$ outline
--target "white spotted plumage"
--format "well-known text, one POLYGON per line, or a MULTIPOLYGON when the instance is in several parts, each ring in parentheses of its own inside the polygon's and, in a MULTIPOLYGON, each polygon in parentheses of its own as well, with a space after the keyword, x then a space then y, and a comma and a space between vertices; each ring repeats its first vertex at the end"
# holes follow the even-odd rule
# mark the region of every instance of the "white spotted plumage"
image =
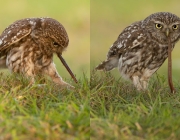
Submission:
POLYGON ((23 74, 26 76, 31 77, 31 81, 33 84, 35 75, 43 75, 45 74, 51 77, 54 82, 60 85, 64 86, 73 87, 62 80, 57 71, 53 62, 53 53, 56 53, 57 55, 61 55, 63 51, 68 47, 69 39, 67 33, 65 29, 59 22, 54 19, 50 18, 28 18, 26 19, 18 20, 12 24, 4 30, 0 37, 0 66, 3 67, 6 65, 10 71, 23 74))
POLYGON ((167 53, 168 47, 168 41, 167 37, 166 30, 170 31, 169 37, 172 45, 173 50, 175 43, 179 40, 180 36, 180 27, 176 29, 178 30, 173 29, 173 25, 180 26, 180 22, 180 18, 175 15, 171 13, 165 12, 160 12, 151 15, 141 21, 136 22, 125 28, 114 43, 110 49, 107 55, 107 60, 104 61, 95 68, 98 70, 103 70, 108 71, 114 68, 118 67, 119 70, 122 76, 127 79, 130 79, 138 90, 145 89, 147 88, 149 79, 155 71, 156 72, 166 59, 168 55, 167 53), (156 24, 160 24, 165 28, 160 29, 156 28, 156 24))

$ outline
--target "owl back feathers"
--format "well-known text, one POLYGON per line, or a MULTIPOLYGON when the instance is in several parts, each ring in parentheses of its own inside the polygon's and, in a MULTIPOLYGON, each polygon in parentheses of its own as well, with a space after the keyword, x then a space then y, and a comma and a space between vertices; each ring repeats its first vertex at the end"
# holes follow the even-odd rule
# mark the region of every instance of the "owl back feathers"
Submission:
POLYGON ((140 28, 141 20, 140 22, 136 22, 133 24, 125 28, 122 32, 118 37, 117 39, 110 48, 108 53, 107 56, 107 60, 104 61, 95 68, 97 70, 102 70, 109 71, 113 69, 114 68, 118 67, 119 57, 120 59, 121 55, 127 51, 128 51, 135 48, 135 47, 139 46, 143 43, 146 38, 146 37, 143 32, 144 31, 140 28))
POLYGON ((55 45, 60 47, 64 49, 68 46, 69 40, 67 33, 63 25, 54 19, 50 18, 25 18, 27 19, 23 19, 16 21, 12 24, 6 28, 0 36, 0 53, 1 51, 0 57, 4 56, 2 54, 6 55, 6 53, 12 46, 12 44, 14 44, 29 35, 37 42, 40 39, 37 37, 46 37, 51 38, 54 42, 55 45))
POLYGON ((8 27, 4 30, 0 37, 0 51, 1 53, 7 50, 8 50, 9 47, 13 44, 19 41, 23 38, 29 35, 31 32, 32 31, 30 23, 26 20, 19 20, 15 22, 8 27))

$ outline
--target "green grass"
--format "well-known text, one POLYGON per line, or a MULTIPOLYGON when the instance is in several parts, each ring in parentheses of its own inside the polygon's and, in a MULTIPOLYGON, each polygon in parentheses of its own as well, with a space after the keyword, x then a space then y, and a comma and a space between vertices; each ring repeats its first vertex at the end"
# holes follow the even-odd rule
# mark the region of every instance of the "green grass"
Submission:
POLYGON ((83 140, 89 139, 90 135, 89 132, 90 128, 89 115, 89 84, 88 79, 85 75, 83 79, 79 79, 79 84, 74 84, 68 81, 75 86, 75 90, 73 91, 65 89, 61 89, 56 85, 49 80, 45 78, 46 85, 40 87, 37 85, 43 81, 37 78, 36 82, 33 86, 28 86, 29 80, 22 76, 12 75, 7 75, 1 74, 0 85, 0 139, 5 140, 44 140, 62 140, 66 139, 83 140))
POLYGON ((97 72, 91 72, 91 88, 90 105, 90 109, 91 135, 91 139, 94 140, 113 140, 117 139, 126 140, 178 140, 180 136, 180 95, 179 90, 180 86, 176 82, 175 85, 177 93, 173 95, 171 94, 167 83, 167 79, 156 74, 151 80, 148 91, 138 91, 134 88, 130 82, 125 81, 122 79, 116 80, 112 74, 108 73, 101 73, 101 75, 97 72))

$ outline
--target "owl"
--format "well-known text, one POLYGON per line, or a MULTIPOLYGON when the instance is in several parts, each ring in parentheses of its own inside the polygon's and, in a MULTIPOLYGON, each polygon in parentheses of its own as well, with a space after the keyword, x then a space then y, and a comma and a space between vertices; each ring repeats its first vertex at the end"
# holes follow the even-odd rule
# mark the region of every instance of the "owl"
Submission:
POLYGON ((133 82, 134 86, 139 90, 144 90, 148 88, 148 82, 150 78, 160 67, 164 62, 168 56, 168 39, 170 40, 171 46, 171 50, 173 50, 175 43, 179 40, 180 36, 180 18, 172 13, 166 12, 159 12, 153 14, 149 16, 143 20, 133 23, 129 26, 124 29, 120 34, 117 39, 110 48, 107 55, 107 59, 97 66, 95 70, 100 70, 109 71, 114 68, 118 67, 121 74, 125 79, 128 79, 133 82))
POLYGON ((68 35, 63 25, 54 19, 50 18, 27 18, 25 19, 19 20, 15 22, 5 29, 2 33, 0 37, 0 67, 7 67, 11 72, 16 73, 20 73, 25 76, 30 78, 31 83, 34 83, 34 79, 36 75, 46 75, 50 76, 55 83, 63 87, 73 87, 61 79, 56 69, 55 65, 53 61, 53 54, 55 53, 62 58, 62 52, 67 48, 69 41, 68 35))

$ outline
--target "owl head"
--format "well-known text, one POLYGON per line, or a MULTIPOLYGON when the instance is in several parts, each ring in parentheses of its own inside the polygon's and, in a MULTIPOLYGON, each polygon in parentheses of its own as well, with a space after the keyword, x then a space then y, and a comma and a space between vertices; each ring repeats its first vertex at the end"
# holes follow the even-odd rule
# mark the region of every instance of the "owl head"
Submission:
POLYGON ((62 54, 62 53, 67 47, 69 43, 69 39, 66 31, 62 24, 61 24, 57 21, 55 19, 49 18, 44 18, 41 20, 43 20, 42 24, 43 32, 46 38, 47 38, 47 42, 48 44, 47 46, 51 47, 51 51, 58 54, 62 54))
POLYGON ((180 18, 177 16, 171 13, 167 12, 158 12, 160 13, 155 13, 147 17, 143 22, 143 27, 146 32, 156 41, 162 44, 167 44, 168 42, 168 38, 170 38, 171 42, 174 43, 179 40, 180 34, 180 18))

